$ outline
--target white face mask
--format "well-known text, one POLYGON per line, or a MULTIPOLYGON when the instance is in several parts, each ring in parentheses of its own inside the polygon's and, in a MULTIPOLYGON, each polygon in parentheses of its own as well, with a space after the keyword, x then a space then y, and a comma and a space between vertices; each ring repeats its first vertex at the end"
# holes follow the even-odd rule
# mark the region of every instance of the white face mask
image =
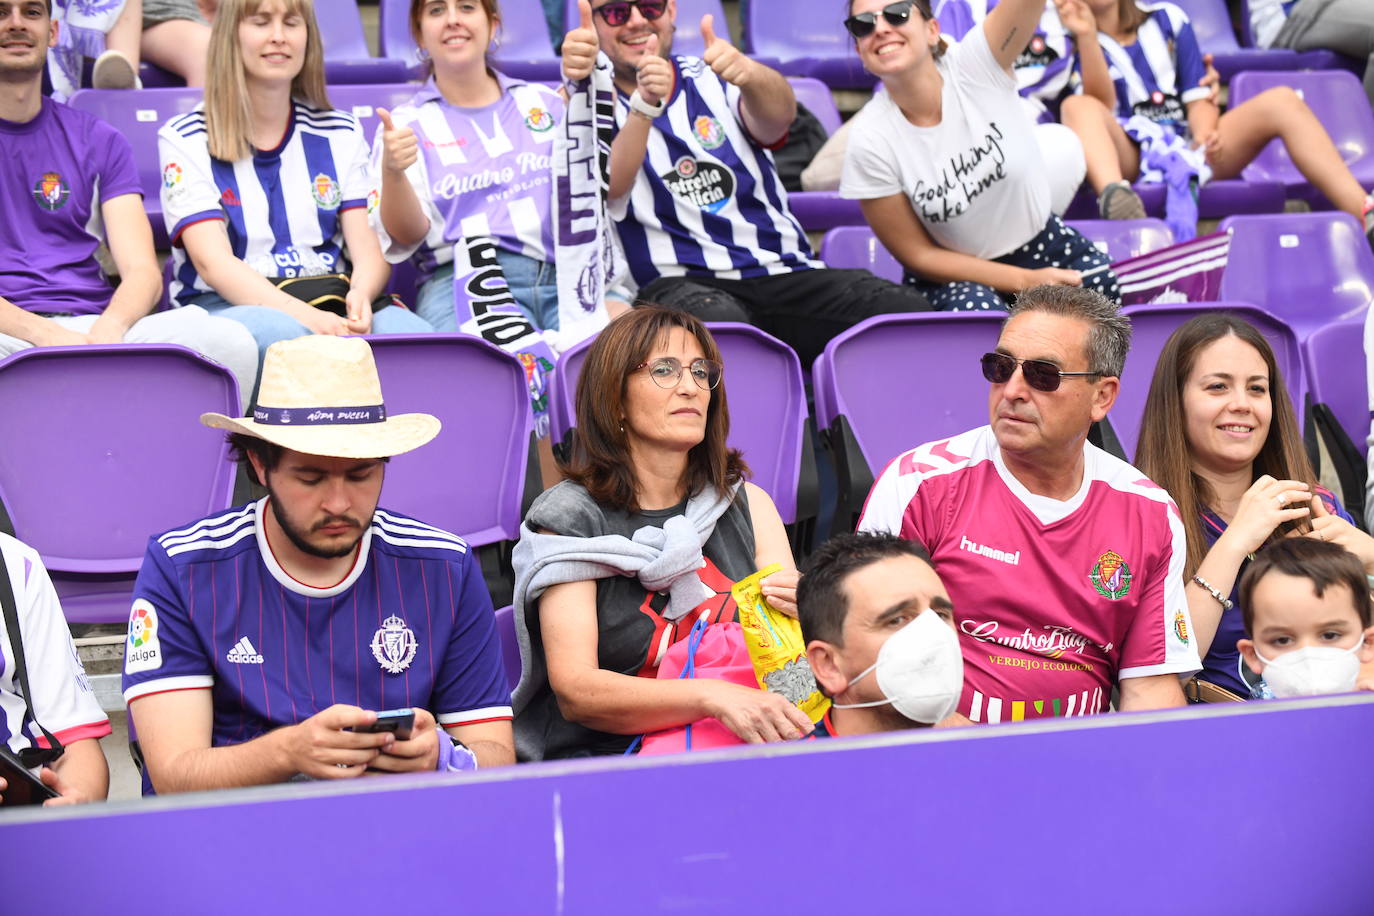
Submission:
POLYGON ((1272 661, 1260 654, 1258 646, 1254 647, 1256 655, 1265 665, 1262 675, 1276 698, 1300 697, 1344 693, 1354 691, 1359 676, 1360 664, 1357 654, 1365 645, 1362 631, 1355 645, 1349 648, 1322 646, 1308 646, 1280 655, 1272 661))
POLYGON ((866 703, 834 704, 835 708, 873 707, 891 703, 896 711, 912 721, 933 724, 952 714, 956 708, 963 688, 963 664, 957 634, 934 610, 927 609, 887 639, 879 650, 876 662, 851 680, 846 686, 850 687, 875 670, 877 686, 886 699, 866 703))

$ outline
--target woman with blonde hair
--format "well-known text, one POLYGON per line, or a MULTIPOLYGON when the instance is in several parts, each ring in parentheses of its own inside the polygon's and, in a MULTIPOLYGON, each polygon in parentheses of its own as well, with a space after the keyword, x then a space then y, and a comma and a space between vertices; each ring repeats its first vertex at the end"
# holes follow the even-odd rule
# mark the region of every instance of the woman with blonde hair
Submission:
POLYGON ((1359 530, 1333 495, 1319 485, 1304 449, 1294 410, 1270 344, 1252 325, 1232 315, 1220 312, 1196 316, 1173 333, 1160 354, 1142 420, 1136 467, 1170 494, 1178 506, 1187 542, 1185 581, 1193 632, 1204 665, 1189 696, 1201 700, 1249 698, 1253 686, 1239 670, 1238 640, 1246 636, 1237 585, 1250 559, 1263 545, 1288 536, 1306 536, 1337 543, 1359 557, 1368 572, 1374 573, 1374 538, 1359 530))
POLYGON ((368 167, 368 146, 355 118, 330 107, 325 86, 322 46, 311 0, 223 0, 212 31, 204 102, 190 113, 169 120, 159 132, 163 207, 175 259, 171 295, 176 305, 195 304, 246 324, 263 352, 273 342, 313 333, 334 335, 432 331, 421 318, 381 297, 390 272, 367 222, 366 207, 374 186, 368 167))

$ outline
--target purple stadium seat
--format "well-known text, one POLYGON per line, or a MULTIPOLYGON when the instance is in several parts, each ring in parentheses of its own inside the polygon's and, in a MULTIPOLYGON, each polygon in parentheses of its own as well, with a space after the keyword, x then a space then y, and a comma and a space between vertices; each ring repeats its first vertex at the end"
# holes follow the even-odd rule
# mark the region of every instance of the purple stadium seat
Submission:
POLYGON ((398 83, 332 85, 328 87, 330 103, 337 109, 350 113, 357 119, 370 147, 375 137, 379 121, 375 109, 380 107, 392 110, 414 96, 420 87, 414 83, 396 82, 398 83))
POLYGON ((457 534, 476 547, 518 538, 533 424, 525 370, 517 358, 473 336, 461 334, 369 336, 390 414, 421 411, 436 415, 444 425, 436 439, 424 447, 392 459, 387 471, 382 505, 457 534))
POLYGON ((1218 229, 1232 233, 1228 263, 1223 273, 1220 298, 1253 303, 1282 318, 1302 340, 1322 326, 1333 321, 1363 316, 1374 297, 1374 256, 1357 222, 1343 211, 1235 217, 1221 221, 1218 229))
POLYGON ((896 283, 902 282, 904 269, 879 241, 867 225, 837 227, 826 232, 820 247, 820 259, 829 267, 838 269, 853 268, 866 269, 878 276, 896 283))
POLYGON ((1207 312, 1227 311, 1255 326, 1273 346, 1288 391, 1300 416, 1305 383, 1301 353, 1293 330, 1280 318, 1261 308, 1243 302, 1157 303, 1127 307, 1123 311, 1132 321, 1132 343, 1121 380, 1120 393, 1108 417, 1129 461, 1133 459, 1138 441, 1140 423, 1159 353, 1174 330, 1193 317, 1207 312))
POLYGON ((120 131, 131 144, 156 247, 163 249, 169 246, 160 203, 161 173, 156 132, 172 117, 191 111, 202 99, 202 89, 181 87, 175 88, 144 89, 136 92, 117 90, 81 90, 73 94, 68 104, 75 108, 94 114, 120 131))
POLYGON ((1069 221, 1069 225, 1090 240, 1114 262, 1148 253, 1174 244, 1175 240, 1171 229, 1162 220, 1148 218, 1139 220, 1089 220, 1069 221))
POLYGON ((349 0, 324 0, 316 5, 316 17, 324 50, 327 83, 335 84, 400 82, 407 78, 407 64, 402 60, 373 57, 368 47, 357 5, 349 0))
POLYGON ((819 80, 810 77, 792 76, 788 80, 796 95, 797 101, 813 113, 828 134, 833 134, 842 125, 842 119, 829 87, 819 80))
POLYGON ((817 425, 828 439, 840 484, 834 529, 847 530, 878 474, 900 453, 919 444, 988 424, 988 389, 979 365, 979 356, 995 348, 1004 313, 929 312, 875 316, 834 337, 812 367, 817 425))
POLYGON ((1241 48, 1233 29, 1225 0, 1176 0, 1176 4, 1188 15, 1201 50, 1214 55, 1214 64, 1224 82, 1228 82, 1240 71, 1291 71, 1349 66, 1349 60, 1331 51, 1298 52, 1287 49, 1271 49, 1241 48))
POLYGON ((522 670, 522 664, 516 631, 512 606, 507 605, 495 611, 496 630, 500 642, 501 654, 509 689, 513 691, 519 682, 522 670))
POLYGON ((378 36, 381 55, 390 59, 401 61, 405 64, 409 78, 418 78, 421 64, 417 47, 410 31, 408 14, 409 0, 378 0, 378 36))
MULTIPOLYGON (((753 481, 772 497, 784 522, 789 524, 814 515, 815 475, 807 430, 808 412, 800 364, 795 352, 775 338, 748 324, 724 322, 707 324, 722 353, 731 406, 731 447, 740 449, 753 472, 753 481)), ((575 424, 575 388, 590 343, 588 339, 562 354, 556 367, 550 388, 551 441, 563 446, 565 437, 575 424)))
POLYGON ((91 346, 24 349, 0 362, 0 424, 6 444, 0 450, 0 499, 8 510, 17 536, 38 550, 51 573, 70 623, 113 623, 127 621, 134 578, 141 565, 149 536, 193 521, 230 505, 234 476, 223 434, 198 425, 199 414, 209 411, 240 415, 239 387, 229 370, 184 348, 170 345, 91 346))
POLYGON ((835 191, 801 191, 788 193, 788 206, 806 232, 823 232, 841 226, 863 226, 865 222, 859 201, 843 198, 835 191))
MULTIPOLYGON (((1229 180, 1212 180, 1201 188, 1198 202, 1199 218, 1204 219, 1218 219, 1239 214, 1281 213, 1284 209, 1285 191, 1281 183, 1275 181, 1229 180)), ((1134 187, 1140 196, 1149 216, 1160 219, 1165 215, 1166 188, 1162 182, 1135 182, 1134 187)), ((1072 221, 1097 219, 1099 213, 1096 196, 1089 184, 1085 183, 1064 214, 1065 219, 1072 221)))
POLYGON ((1367 455, 1370 426, 1369 398, 1365 380, 1366 354, 1364 348, 1365 319, 1361 317, 1331 323, 1311 334, 1302 345, 1308 388, 1312 402, 1327 404, 1362 455, 1367 455))
POLYGON ((794 0, 782 6, 776 3, 752 0, 743 7, 742 20, 744 34, 743 49, 750 54, 779 61, 779 68, 784 74, 815 77, 833 88, 866 89, 876 84, 876 79, 864 70, 852 41, 843 25, 843 5, 831 0, 794 0))
MULTIPOLYGON (((1289 86, 1298 91, 1326 129, 1346 164, 1363 188, 1374 188, 1374 116, 1360 80, 1348 72, 1339 70, 1289 73, 1241 73, 1233 80, 1229 88, 1230 103, 1233 107, 1275 86, 1289 86)), ((1332 205, 1297 169, 1281 140, 1275 139, 1269 143, 1243 172, 1245 179, 1276 182, 1285 186, 1288 195, 1306 200, 1313 209, 1329 209, 1332 205)))
MULTIPOLYGON (((721 0, 677 0, 675 26, 672 42, 674 54, 701 57, 705 48, 700 26, 703 16, 710 14, 714 16, 713 29, 718 36, 731 41, 729 26, 721 0)), ((577 0, 565 0, 565 29, 569 31, 579 24, 577 0)))

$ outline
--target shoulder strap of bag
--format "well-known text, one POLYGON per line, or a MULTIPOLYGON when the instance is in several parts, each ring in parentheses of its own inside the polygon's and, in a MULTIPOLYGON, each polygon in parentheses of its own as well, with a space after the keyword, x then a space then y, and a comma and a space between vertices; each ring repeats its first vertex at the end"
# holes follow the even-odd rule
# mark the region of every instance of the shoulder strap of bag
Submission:
POLYGON ((32 709, 30 688, 18 617, 17 603, 12 588, 7 564, 0 552, 0 603, 15 665, 16 677, 27 715, 49 743, 49 748, 29 747, 17 753, 26 767, 30 768, 51 763, 63 754, 62 743, 38 721, 32 709))

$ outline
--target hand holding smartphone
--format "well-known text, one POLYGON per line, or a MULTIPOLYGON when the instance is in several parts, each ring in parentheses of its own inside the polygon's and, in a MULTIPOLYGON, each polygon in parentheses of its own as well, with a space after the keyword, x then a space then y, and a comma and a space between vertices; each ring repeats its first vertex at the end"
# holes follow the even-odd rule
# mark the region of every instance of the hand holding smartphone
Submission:
POLYGON ((398 740, 409 740, 414 726, 414 709, 400 709, 377 712, 377 719, 369 725, 353 727, 352 731, 365 733, 393 732, 398 740))
POLYGON ((18 757, 6 747, 0 746, 0 775, 7 783, 6 789, 0 790, 0 807, 9 807, 25 805, 39 805, 50 799, 57 798, 58 794, 22 765, 18 757))

